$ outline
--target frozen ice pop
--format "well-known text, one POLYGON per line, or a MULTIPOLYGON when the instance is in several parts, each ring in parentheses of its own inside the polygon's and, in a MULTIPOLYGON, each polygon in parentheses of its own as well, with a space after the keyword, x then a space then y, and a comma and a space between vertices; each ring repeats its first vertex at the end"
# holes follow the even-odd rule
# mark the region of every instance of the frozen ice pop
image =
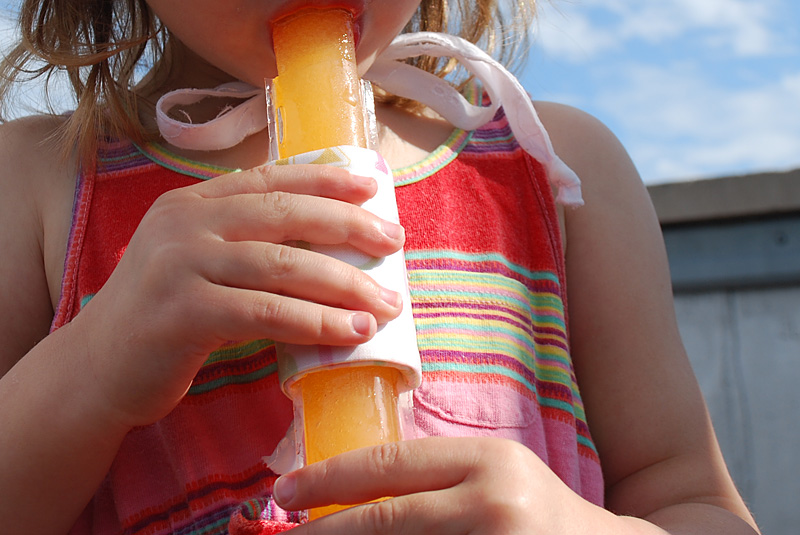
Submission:
MULTIPOLYGON (((308 8, 277 21, 273 26, 273 39, 279 76, 273 81, 273 105, 277 116, 279 157, 284 158, 310 151, 340 145, 367 146, 361 85, 356 66, 352 16, 347 10, 308 8)), ((309 373, 291 387, 296 407, 301 407, 303 423, 306 464, 310 464, 353 449, 400 440, 401 436, 397 386, 402 379, 399 370, 386 366, 363 365, 334 368, 309 373)), ((309 517, 313 519, 346 508, 342 506, 330 506, 309 511, 309 517)))
POLYGON ((279 157, 283 158, 313 150, 342 145, 366 146, 363 105, 361 101, 361 84, 357 69, 353 36, 354 26, 352 15, 347 10, 332 8, 328 9, 308 8, 278 20, 273 26, 273 39, 278 75, 273 82, 275 104, 279 118, 279 157))

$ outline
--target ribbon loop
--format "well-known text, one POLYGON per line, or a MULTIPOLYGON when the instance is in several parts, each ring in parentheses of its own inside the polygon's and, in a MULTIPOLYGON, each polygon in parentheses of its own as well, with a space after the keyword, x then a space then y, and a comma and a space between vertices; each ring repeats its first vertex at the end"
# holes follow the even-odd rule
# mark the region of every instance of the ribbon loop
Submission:
MULTIPOLYGON (((579 178, 556 154, 528 94, 514 76, 502 65, 474 44, 455 36, 430 31, 399 35, 381 54, 364 77, 392 94, 422 102, 457 127, 466 130, 473 130, 492 120, 498 108, 503 106, 511 128, 520 146, 547 169, 549 181, 558 187, 557 202, 575 206, 583 204, 579 178), (403 60, 421 55, 437 57, 449 56, 456 59, 479 80, 489 95, 490 106, 477 106, 470 103, 450 84, 436 76, 407 64, 403 60)), ((246 137, 263 129, 267 125, 265 93, 263 89, 237 82, 212 89, 182 89, 165 94, 157 103, 157 120, 160 132, 167 141, 180 148, 200 150, 220 150, 235 146, 246 137), (241 98, 248 100, 205 123, 195 124, 168 117, 167 111, 177 105, 188 105, 212 96, 241 98)))
POLYGON ((212 89, 182 89, 170 92, 162 96, 156 104, 156 120, 160 133, 164 139, 176 147, 197 150, 221 150, 235 146, 248 136, 265 129, 267 122, 264 101, 264 90, 249 85, 242 82, 231 82, 212 89), (209 122, 194 124, 191 119, 186 113, 187 123, 168 116, 169 111, 176 106, 188 106, 210 97, 246 99, 244 103, 225 110, 209 122))

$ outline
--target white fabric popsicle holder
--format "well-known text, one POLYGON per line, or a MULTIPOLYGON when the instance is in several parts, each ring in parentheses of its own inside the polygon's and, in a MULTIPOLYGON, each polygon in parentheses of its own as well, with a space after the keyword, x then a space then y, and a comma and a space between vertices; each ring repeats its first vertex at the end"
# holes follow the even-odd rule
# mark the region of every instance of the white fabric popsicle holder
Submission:
MULTIPOLYGON (((291 344, 279 344, 277 353, 279 378, 283 391, 289 395, 292 384, 308 373, 327 368, 360 365, 391 366, 401 371, 405 382, 397 386, 400 391, 407 391, 419 385, 421 380, 421 366, 406 276, 404 255, 402 250, 382 258, 371 257, 350 246, 330 246, 294 242, 295 246, 302 247, 336 258, 359 268, 370 276, 380 285, 401 294, 403 305, 401 315, 389 322, 378 326, 377 334, 369 341, 356 346, 315 346, 291 344)), ((321 164, 344 168, 355 174, 374 178, 378 184, 377 193, 361 206, 367 210, 383 219, 399 224, 399 216, 394 193, 394 185, 390 169, 381 155, 372 150, 349 146, 342 146, 313 151, 273 162, 274 165, 307 164, 321 164)))

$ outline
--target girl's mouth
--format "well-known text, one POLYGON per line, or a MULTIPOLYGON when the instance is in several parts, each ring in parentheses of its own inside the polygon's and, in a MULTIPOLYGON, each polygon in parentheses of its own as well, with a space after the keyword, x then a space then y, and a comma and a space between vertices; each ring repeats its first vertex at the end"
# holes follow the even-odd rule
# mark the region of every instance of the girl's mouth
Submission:
POLYGON ((353 22, 352 26, 354 47, 357 49, 361 38, 362 30, 362 26, 361 17, 369 0, 365 3, 361 0, 301 0, 294 2, 289 2, 277 10, 267 23, 269 35, 269 44, 274 51, 273 30, 275 23, 300 11, 307 9, 318 9, 322 10, 333 9, 340 9, 349 12, 353 18, 353 22))

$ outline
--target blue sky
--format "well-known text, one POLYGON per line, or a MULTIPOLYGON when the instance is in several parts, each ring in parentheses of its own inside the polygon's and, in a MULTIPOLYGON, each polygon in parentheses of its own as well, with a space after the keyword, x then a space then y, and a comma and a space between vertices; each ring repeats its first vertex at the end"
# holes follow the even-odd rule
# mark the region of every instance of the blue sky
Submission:
MULTIPOLYGON (((800 167, 800 3, 795 0, 540 0, 535 36, 529 60, 519 78, 535 99, 559 101, 579 107, 598 117, 614 131, 628 149, 646 182, 657 183, 800 167)), ((8 41, 10 20, 0 17, 0 44, 8 41)), ((18 2, 0 0, 0 10, 6 11, 18 2)))
POLYGON ((554 0, 540 2, 536 36, 527 66, 519 78, 535 99, 562 101, 585 110, 604 121, 626 145, 646 182, 657 183, 800 167, 800 3, 795 0, 554 0))

